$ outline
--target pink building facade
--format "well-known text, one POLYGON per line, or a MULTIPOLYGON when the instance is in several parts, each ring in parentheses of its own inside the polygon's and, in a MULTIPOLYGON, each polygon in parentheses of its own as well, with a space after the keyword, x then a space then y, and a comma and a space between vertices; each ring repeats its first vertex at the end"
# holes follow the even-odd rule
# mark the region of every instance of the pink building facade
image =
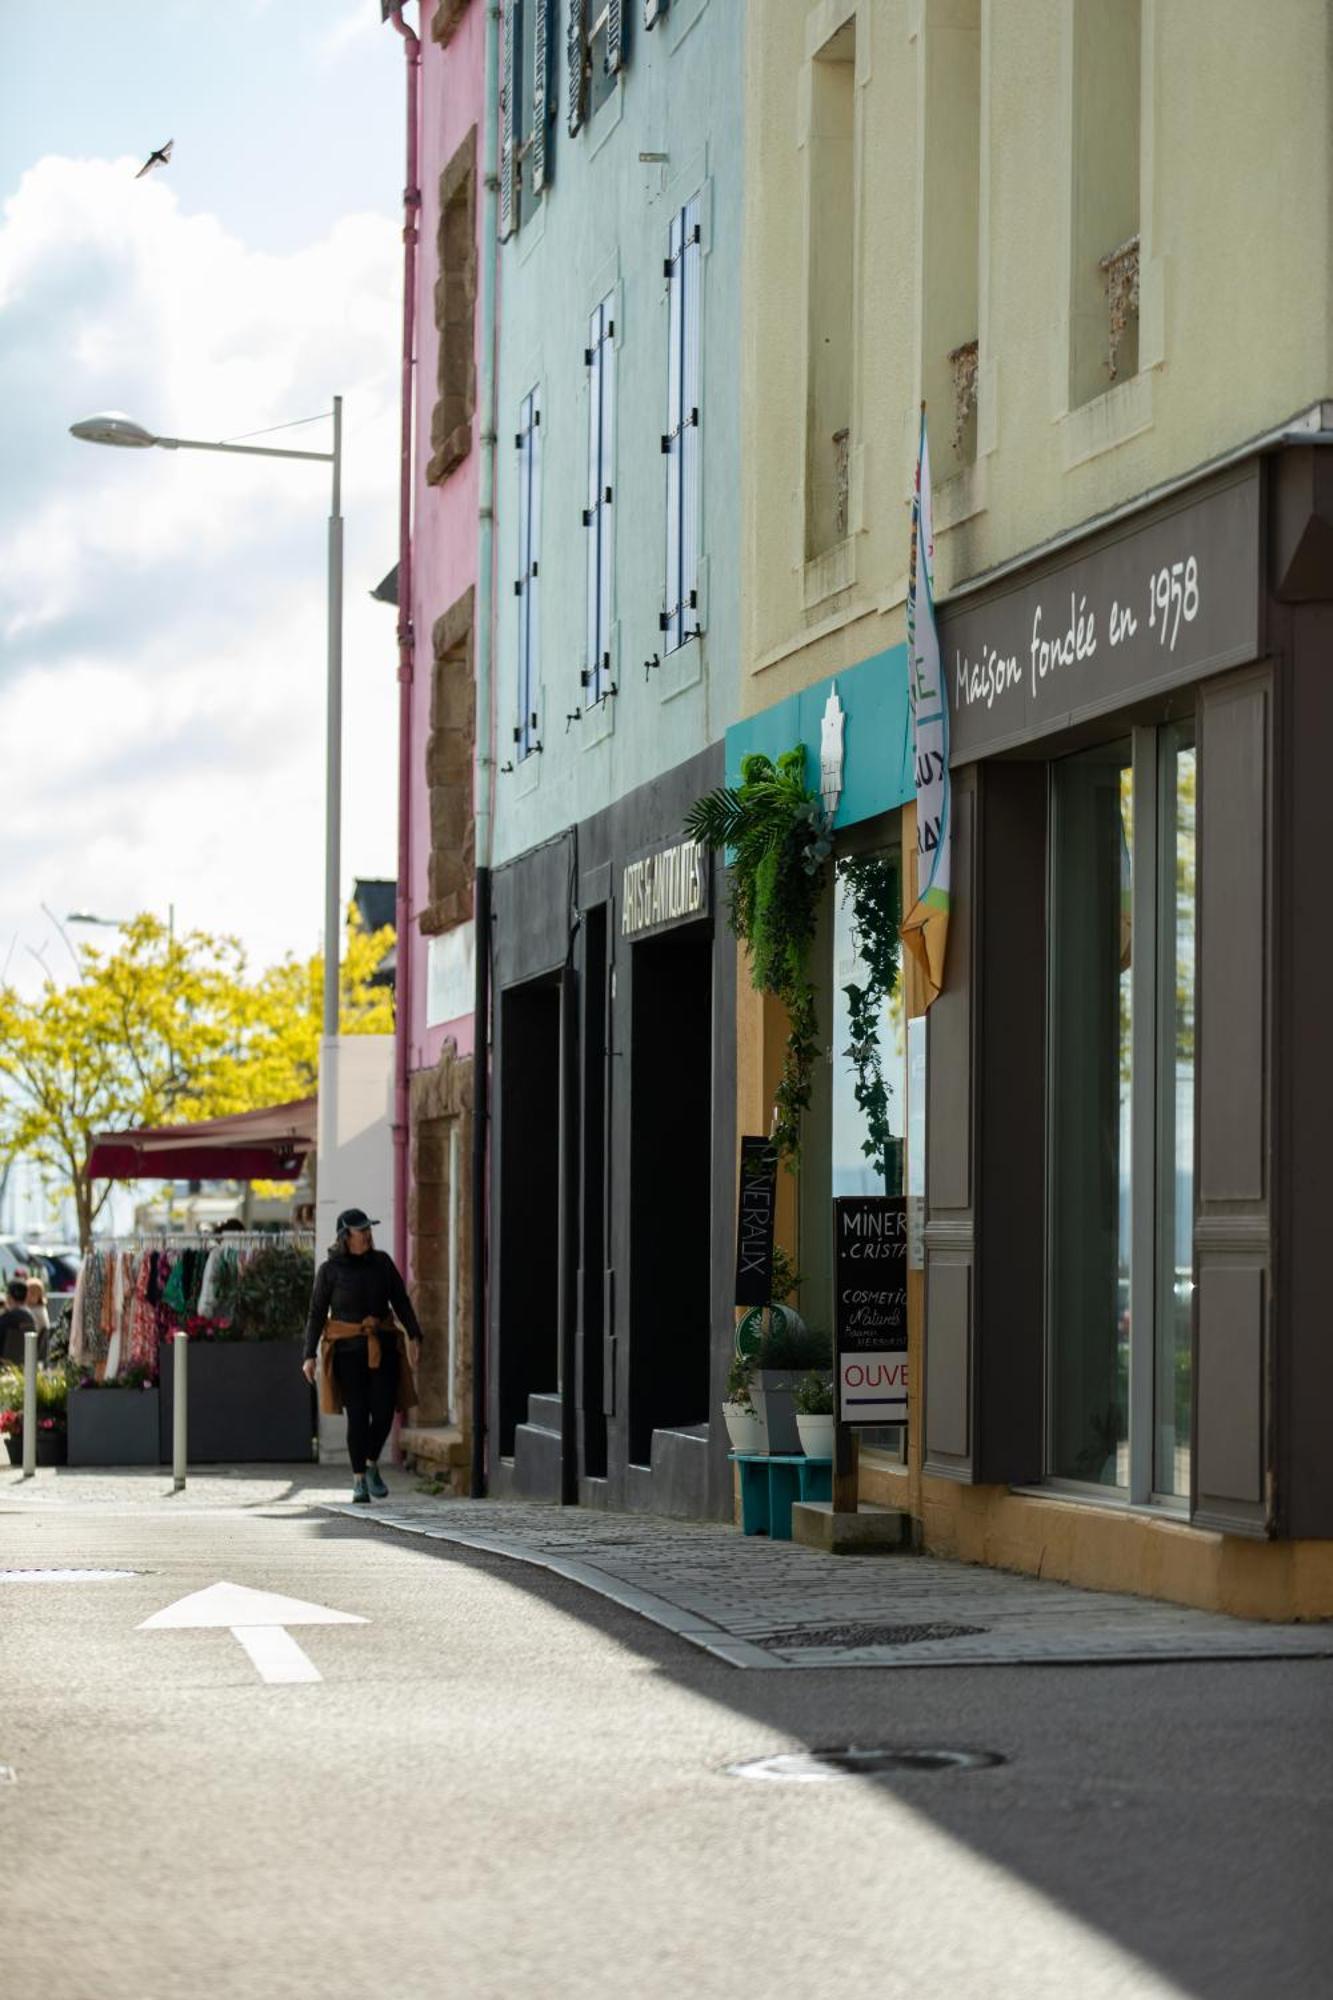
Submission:
POLYGON ((417 1422, 402 1440, 409 1454, 466 1489, 469 1456, 474 966, 474 642, 482 602, 478 585, 480 308, 484 180, 482 152, 486 7, 483 0, 421 0, 417 47, 399 8, 389 13, 404 39, 410 85, 406 229, 411 230, 417 188, 415 266, 409 244, 406 342, 411 341, 410 518, 399 557, 400 640, 399 1103, 400 1186, 406 1193, 400 1243, 425 1335, 417 1422))

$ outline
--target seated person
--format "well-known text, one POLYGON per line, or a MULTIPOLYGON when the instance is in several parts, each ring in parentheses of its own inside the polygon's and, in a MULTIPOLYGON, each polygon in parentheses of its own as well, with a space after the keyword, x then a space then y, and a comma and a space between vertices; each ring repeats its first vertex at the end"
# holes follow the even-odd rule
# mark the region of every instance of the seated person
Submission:
POLYGON ((0 1359, 22 1365, 24 1361, 24 1334, 29 1330, 37 1331, 37 1321, 28 1307, 28 1279, 24 1276, 11 1279, 7 1287, 6 1309, 0 1313, 0 1359))

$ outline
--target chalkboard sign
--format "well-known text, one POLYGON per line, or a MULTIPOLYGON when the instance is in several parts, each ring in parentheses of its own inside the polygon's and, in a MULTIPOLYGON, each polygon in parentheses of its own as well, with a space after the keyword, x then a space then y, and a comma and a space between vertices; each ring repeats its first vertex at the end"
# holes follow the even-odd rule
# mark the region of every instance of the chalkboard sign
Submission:
POLYGON ((747 1307, 766 1307, 771 1300, 778 1161, 775 1147, 767 1138, 746 1136, 741 1141, 735 1292, 735 1305, 747 1307))
POLYGON ((836 1306, 835 1314, 839 1420, 848 1425, 871 1426, 902 1423, 907 1420, 907 1202, 904 1196, 855 1196, 834 1199, 836 1306))

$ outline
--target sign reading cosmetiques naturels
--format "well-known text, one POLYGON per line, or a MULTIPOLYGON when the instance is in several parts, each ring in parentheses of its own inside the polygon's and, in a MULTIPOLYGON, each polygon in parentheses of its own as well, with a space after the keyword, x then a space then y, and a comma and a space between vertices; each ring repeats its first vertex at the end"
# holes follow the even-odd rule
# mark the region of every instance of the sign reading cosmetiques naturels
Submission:
POLYGON ((774 1144, 763 1137, 745 1136, 741 1140, 735 1287, 735 1305, 745 1307, 766 1307, 771 1303, 775 1212, 777 1189, 777 1153, 774 1144))
POLYGON ((1260 531, 1258 470, 1252 466, 1243 477, 1116 536, 1101 547, 977 607, 940 608, 943 662, 952 722, 950 760, 955 765, 1214 670, 1256 658, 1259 644, 1260 531))
POLYGON ((622 872, 621 935, 629 938, 667 924, 701 916, 708 911, 710 875, 708 852, 699 841, 686 840, 628 863, 622 872))
POLYGON ((907 1206, 905 1197, 857 1196, 834 1199, 835 1334, 839 1421, 861 1426, 900 1423, 907 1421, 907 1206))

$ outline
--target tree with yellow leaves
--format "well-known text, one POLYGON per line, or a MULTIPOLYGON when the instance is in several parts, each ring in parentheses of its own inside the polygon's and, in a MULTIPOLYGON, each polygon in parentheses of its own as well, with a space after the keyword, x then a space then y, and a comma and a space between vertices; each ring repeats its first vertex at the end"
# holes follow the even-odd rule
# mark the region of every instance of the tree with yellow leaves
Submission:
MULTIPOLYGON (((86 1249, 111 1187, 90 1184, 85 1173, 94 1135, 101 1131, 187 1123, 307 1097, 317 1090, 323 958, 286 959, 252 980, 239 942, 198 931, 175 938, 157 918, 143 914, 125 927, 113 951, 87 945, 77 950, 78 976, 62 987, 49 977, 35 1000, 0 984, 0 1158, 27 1157, 60 1177, 75 1199, 81 1245, 86 1249)), ((370 984, 393 941, 392 928, 369 934, 352 909, 340 969, 340 1032, 389 1034, 393 1027, 393 990, 370 984)))

